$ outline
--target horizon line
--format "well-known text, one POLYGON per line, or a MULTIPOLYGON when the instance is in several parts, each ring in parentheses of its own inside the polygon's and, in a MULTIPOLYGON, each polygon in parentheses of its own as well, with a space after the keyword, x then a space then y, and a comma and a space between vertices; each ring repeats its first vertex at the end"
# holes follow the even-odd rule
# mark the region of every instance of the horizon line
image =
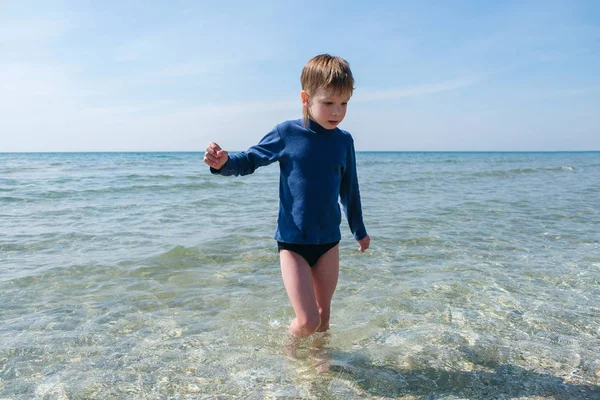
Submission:
MULTIPOLYGON (((355 153, 589 153, 600 152, 600 148, 593 150, 356 150, 355 153)), ((133 154, 138 153, 197 153, 199 154, 204 153, 204 150, 75 150, 73 151, 0 151, 0 154, 117 154, 121 153, 124 154, 129 153, 133 154)), ((247 150, 229 150, 228 153, 238 153, 247 150)))

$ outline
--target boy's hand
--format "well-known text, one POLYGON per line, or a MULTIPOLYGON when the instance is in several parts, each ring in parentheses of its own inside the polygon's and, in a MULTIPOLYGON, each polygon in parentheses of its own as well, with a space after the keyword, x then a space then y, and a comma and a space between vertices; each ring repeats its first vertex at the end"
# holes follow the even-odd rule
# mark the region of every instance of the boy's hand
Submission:
POLYGON ((358 241, 359 245, 359 251, 362 253, 368 249, 370 245, 370 239, 369 234, 362 239, 358 241))
POLYGON ((217 170, 220 170, 224 166, 228 159, 228 152, 221 149, 221 147, 216 143, 210 142, 206 150, 204 158, 204 162, 211 167, 217 170))

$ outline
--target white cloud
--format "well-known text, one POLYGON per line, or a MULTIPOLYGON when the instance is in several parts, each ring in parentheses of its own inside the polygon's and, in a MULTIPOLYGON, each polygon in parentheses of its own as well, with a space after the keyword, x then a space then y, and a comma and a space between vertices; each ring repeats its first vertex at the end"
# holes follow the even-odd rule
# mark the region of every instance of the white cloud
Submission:
POLYGON ((39 17, 29 17, 29 18, 13 21, 0 20, 0 46, 24 46, 32 44, 37 45, 50 41, 60 36, 69 30, 71 26, 67 20, 59 18, 39 17))
POLYGON ((389 100, 430 94, 450 91, 474 85, 481 79, 477 77, 469 77, 433 84, 428 84, 422 85, 399 89, 381 90, 368 90, 364 92, 357 91, 352 100, 354 102, 366 102, 380 100, 389 100))
POLYGON ((158 68, 154 71, 148 73, 146 77, 164 77, 168 78, 179 77, 184 77, 197 75, 201 75, 214 72, 219 71, 224 67, 232 66, 243 63, 248 61, 248 60, 232 58, 230 59, 212 59, 204 61, 200 63, 183 63, 165 66, 158 68))
POLYGON ((162 34, 156 34, 152 35, 147 35, 128 40, 116 46, 114 50, 115 61, 135 61, 157 52, 157 49, 164 48, 165 44, 164 38, 162 34))
POLYGON ((592 85, 588 86, 582 87, 577 87, 569 89, 561 90, 554 92, 555 96, 560 97, 571 97, 587 95, 593 93, 600 92, 600 86, 596 85, 592 85))

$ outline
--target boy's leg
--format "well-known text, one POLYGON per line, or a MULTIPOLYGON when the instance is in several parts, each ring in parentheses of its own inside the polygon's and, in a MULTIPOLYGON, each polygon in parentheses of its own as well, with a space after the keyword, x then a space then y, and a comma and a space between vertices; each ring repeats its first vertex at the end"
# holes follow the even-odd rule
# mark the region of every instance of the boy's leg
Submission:
POLYGON ((313 285, 313 277, 311 273, 311 268, 303 257, 295 253, 288 250, 280 250, 280 258, 281 270, 285 288, 296 315, 290 326, 290 333, 297 337, 304 337, 308 336, 317 330, 321 322, 313 285))
POLYGON ((319 258, 316 264, 311 269, 315 296, 320 316, 321 323, 318 329, 319 332, 326 332, 329 327, 331 301, 337 285, 339 270, 339 244, 331 249, 319 258))

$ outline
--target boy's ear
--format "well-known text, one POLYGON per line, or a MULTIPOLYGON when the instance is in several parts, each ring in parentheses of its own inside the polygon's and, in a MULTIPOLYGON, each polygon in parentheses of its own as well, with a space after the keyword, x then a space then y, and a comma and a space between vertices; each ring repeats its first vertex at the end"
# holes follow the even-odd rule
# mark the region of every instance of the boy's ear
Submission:
POLYGON ((300 94, 301 96, 302 103, 303 105, 308 107, 309 105, 309 97, 307 92, 303 90, 300 94))

